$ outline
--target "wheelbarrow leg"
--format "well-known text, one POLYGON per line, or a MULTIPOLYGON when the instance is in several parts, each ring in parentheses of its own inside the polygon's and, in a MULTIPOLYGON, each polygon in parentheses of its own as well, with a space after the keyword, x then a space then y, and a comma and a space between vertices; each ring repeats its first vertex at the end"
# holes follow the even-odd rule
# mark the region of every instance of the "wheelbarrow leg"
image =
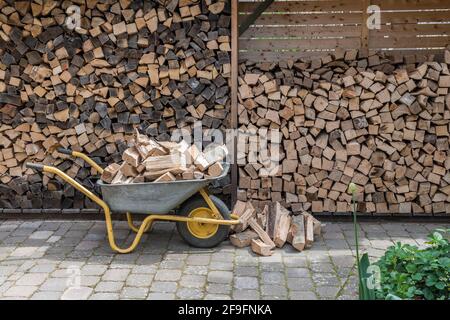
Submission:
MULTIPOLYGON (((126 214, 128 226, 130 227, 130 229, 136 233, 139 231, 139 228, 134 224, 131 213, 127 212, 126 214)), ((147 226, 144 231, 145 232, 146 232, 151 228, 153 221, 151 221, 147 226)))
POLYGON ((199 190, 199 192, 212 211, 214 216, 214 218, 219 219, 223 219, 223 218, 216 206, 209 196, 209 194, 206 189, 207 188, 203 188, 199 190))
POLYGON ((134 250, 140 241, 143 234, 152 223, 154 221, 155 217, 151 215, 145 218, 140 226, 137 230, 137 233, 131 245, 127 248, 119 248, 116 244, 115 240, 114 235, 110 210, 108 206, 105 202, 65 173, 55 167, 37 164, 27 164, 27 167, 31 168, 45 172, 55 174, 68 183, 81 192, 97 204, 102 208, 104 212, 108 239, 110 245, 113 250, 119 253, 128 253, 134 250))

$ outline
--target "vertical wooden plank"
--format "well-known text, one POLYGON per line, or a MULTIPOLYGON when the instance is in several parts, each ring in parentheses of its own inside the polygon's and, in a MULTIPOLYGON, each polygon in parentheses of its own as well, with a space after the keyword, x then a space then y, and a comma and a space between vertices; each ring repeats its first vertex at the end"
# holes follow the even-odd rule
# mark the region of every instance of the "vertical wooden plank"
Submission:
POLYGON ((239 36, 238 17, 238 0, 231 0, 231 75, 231 126, 233 133, 233 157, 231 167, 231 186, 232 184, 231 199, 232 203, 231 207, 233 207, 236 202, 237 198, 238 174, 237 159, 237 136, 236 136, 238 125, 238 76, 238 40, 239 36))
POLYGON ((369 48, 369 30, 367 24, 367 20, 369 16, 367 12, 367 9, 370 5, 370 0, 363 0, 362 3, 362 15, 361 36, 361 51, 366 55, 368 54, 369 48))

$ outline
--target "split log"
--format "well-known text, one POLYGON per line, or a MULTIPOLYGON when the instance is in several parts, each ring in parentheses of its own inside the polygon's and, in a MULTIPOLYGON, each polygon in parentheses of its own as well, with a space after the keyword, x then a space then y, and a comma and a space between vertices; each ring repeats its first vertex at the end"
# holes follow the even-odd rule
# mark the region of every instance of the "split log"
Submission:
POLYGON ((293 247, 299 251, 301 251, 305 248, 306 242, 305 230, 304 217, 303 215, 293 216, 292 221, 288 235, 287 240, 293 247))
POLYGON ((271 248, 275 248, 275 244, 269 236, 264 230, 257 222, 256 219, 252 218, 249 222, 249 226, 257 233, 261 240, 271 248))
POLYGON ((231 243, 235 246, 239 248, 250 246, 252 240, 254 239, 258 239, 258 234, 251 230, 248 229, 244 231, 239 233, 232 234, 229 238, 231 243))
POLYGON ((251 247, 252 251, 262 256, 270 256, 274 253, 273 252, 271 245, 267 244, 259 239, 252 239, 251 242, 251 247))

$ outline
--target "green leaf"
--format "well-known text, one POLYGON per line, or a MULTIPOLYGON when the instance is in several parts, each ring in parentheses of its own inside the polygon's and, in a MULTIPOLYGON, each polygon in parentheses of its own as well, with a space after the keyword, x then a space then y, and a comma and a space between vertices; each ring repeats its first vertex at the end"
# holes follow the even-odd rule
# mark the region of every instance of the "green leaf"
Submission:
POLYGON ((423 278, 422 274, 420 273, 416 273, 412 275, 412 279, 418 281, 422 280, 423 278))
POLYGON ((435 287, 441 290, 443 290, 445 287, 445 283, 440 281, 441 282, 437 282, 435 285, 435 287))

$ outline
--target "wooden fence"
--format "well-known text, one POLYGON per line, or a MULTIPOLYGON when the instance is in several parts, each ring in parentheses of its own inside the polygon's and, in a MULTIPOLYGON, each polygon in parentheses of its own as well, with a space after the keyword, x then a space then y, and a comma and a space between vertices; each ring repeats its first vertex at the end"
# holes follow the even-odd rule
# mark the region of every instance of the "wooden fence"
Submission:
MULTIPOLYGON (((330 52, 339 47, 346 49, 354 49, 367 48, 369 52, 378 51, 390 51, 405 54, 428 53, 439 53, 450 41, 450 0, 294 0, 275 1, 268 8, 240 37, 239 42, 240 58, 246 58, 254 60, 272 60, 296 58, 330 52), (379 29, 369 30, 366 23, 368 17, 367 8, 371 5, 376 5, 380 7, 381 24, 379 29)), ((241 22, 254 10, 261 0, 241 0, 239 4, 239 18, 241 22)))

